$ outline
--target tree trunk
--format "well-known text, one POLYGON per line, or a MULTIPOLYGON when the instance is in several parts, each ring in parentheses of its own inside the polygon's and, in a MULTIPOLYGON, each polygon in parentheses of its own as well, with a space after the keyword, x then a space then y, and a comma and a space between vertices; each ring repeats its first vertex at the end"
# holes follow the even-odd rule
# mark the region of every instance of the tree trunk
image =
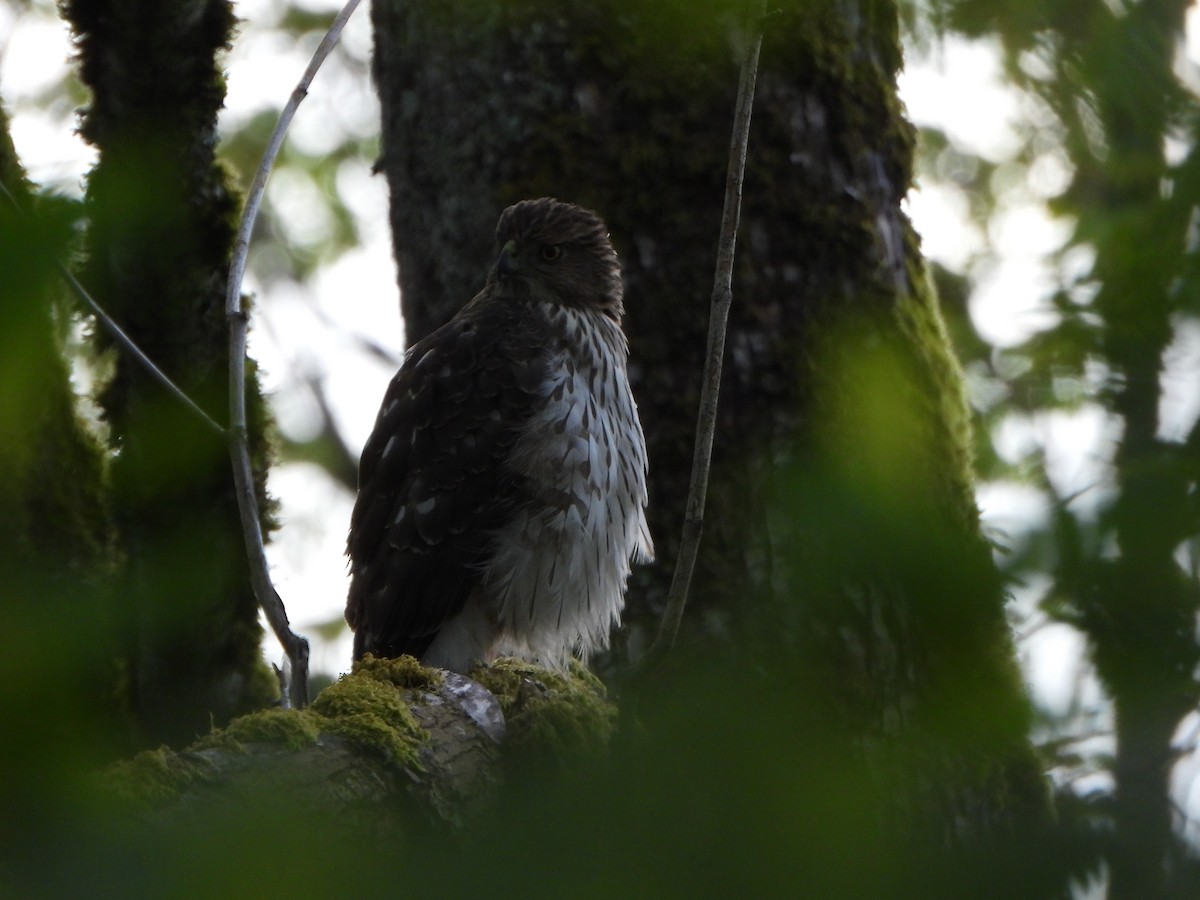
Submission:
MULTIPOLYGON (((99 302, 153 360, 218 422, 226 422, 226 339, 223 293, 236 213, 235 201, 214 158, 216 116, 225 92, 215 55, 227 45, 235 18, 227 0, 72 0, 64 8, 79 40, 81 76, 93 94, 80 130, 101 152, 88 182, 88 256, 83 279, 99 302)), ((131 705, 146 744, 186 741, 234 715, 263 705, 275 688, 259 660, 260 625, 249 579, 225 440, 164 392, 135 362, 117 352, 114 375, 100 398, 118 455, 113 468, 114 506, 126 563, 116 599, 126 646, 124 657, 131 705)), ((252 441, 261 473, 264 462, 261 403, 251 378, 252 441)))
MULTIPOLYGON (((735 639, 717 650, 790 686, 800 706, 819 696, 822 725, 849 736, 865 759, 907 760, 893 813, 949 839, 1041 819, 1045 791, 1026 738, 1030 719, 1003 612, 1004 594, 980 532, 972 490, 970 430, 959 374, 901 200, 910 186, 913 137, 895 94, 900 55, 894 3, 787 4, 767 17, 753 123, 709 509, 690 619, 693 630, 735 639)), ((676 552, 687 484, 743 19, 739 4, 643 3, 601 0, 567 6, 523 0, 502 3, 375 0, 375 75, 383 109, 382 170, 387 174, 405 323, 410 342, 444 321, 474 294, 490 262, 491 227, 505 204, 547 194, 593 207, 606 219, 624 264, 633 380, 651 453, 651 523, 660 559, 633 579, 621 656, 636 656, 656 621, 676 552)))

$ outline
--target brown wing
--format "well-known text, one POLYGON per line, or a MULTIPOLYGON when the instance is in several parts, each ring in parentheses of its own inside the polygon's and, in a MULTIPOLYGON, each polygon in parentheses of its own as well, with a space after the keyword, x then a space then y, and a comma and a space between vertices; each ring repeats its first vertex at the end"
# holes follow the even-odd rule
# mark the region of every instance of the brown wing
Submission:
POLYGON ((492 536, 518 501, 520 484, 503 465, 546 377, 546 325, 514 304, 476 300, 459 316, 414 346, 390 385, 360 463, 358 497, 352 514, 348 546, 352 578, 345 617, 355 631, 355 659, 368 652, 387 657, 424 653, 444 623, 461 610, 490 553, 492 536))

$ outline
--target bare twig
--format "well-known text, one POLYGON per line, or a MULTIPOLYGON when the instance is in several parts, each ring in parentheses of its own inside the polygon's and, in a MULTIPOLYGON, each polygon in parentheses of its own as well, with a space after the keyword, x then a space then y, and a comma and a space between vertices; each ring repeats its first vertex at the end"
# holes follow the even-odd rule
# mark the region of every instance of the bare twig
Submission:
POLYGON ((316 73, 336 44, 345 25, 359 4, 359 0, 348 0, 333 22, 317 48, 310 62, 280 115, 250 186, 234 250, 226 298, 226 316, 238 315, 241 310, 241 289, 250 238, 270 173, 296 110, 305 97, 316 73))
MULTIPOLYGON (((220 435, 225 435, 225 429, 214 420, 153 362, 106 312, 60 260, 55 259, 54 263, 60 274, 72 291, 91 311, 103 328, 108 331, 118 345, 139 364, 172 395, 192 411, 210 428, 220 435)), ((4 184, 0 181, 0 190, 23 219, 26 213, 4 184)))
POLYGON ((242 305, 241 287, 251 235, 269 175, 291 121, 317 71, 335 45, 344 26, 358 5, 360 0, 349 0, 333 22, 280 115, 249 190, 231 262, 226 299, 226 310, 230 339, 229 365, 230 413, 230 450, 244 535, 251 568, 252 585, 260 606, 287 655, 290 666, 290 683, 283 692, 283 704, 298 708, 307 705, 309 643, 291 630, 284 605, 271 581, 266 558, 256 491, 248 447, 245 396, 245 364, 248 317, 242 305))
POLYGON ((764 0, 750 19, 735 110, 721 228, 712 296, 706 358, 691 475, 679 554, 659 631, 648 655, 649 660, 654 661, 670 650, 676 639, 686 604, 703 529, 703 521, 715 428, 727 322, 732 301, 732 274, 751 116, 766 5, 764 0))

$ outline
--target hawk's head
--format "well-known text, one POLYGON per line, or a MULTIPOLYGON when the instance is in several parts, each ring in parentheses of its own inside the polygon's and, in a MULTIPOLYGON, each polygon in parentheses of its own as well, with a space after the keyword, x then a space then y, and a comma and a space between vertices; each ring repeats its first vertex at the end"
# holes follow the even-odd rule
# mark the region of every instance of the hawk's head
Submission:
POLYGON ((520 202, 506 209, 498 222, 496 236, 498 256, 488 277, 488 284, 514 291, 515 295, 562 304, 599 309, 618 321, 621 317, 623 291, 619 261, 609 239, 606 225, 596 214, 582 207, 548 198, 520 202))

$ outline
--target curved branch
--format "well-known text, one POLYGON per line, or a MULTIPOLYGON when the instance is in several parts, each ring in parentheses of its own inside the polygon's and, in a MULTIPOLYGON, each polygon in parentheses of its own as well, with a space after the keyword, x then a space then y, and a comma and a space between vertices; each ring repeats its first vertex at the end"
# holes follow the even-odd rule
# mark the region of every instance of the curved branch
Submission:
POLYGON ((271 581, 266 558, 257 497, 247 440, 245 392, 245 365, 248 318, 242 303, 241 288, 251 234, 269 175, 291 121, 317 71, 335 45, 347 21, 359 4, 359 0, 349 0, 333 22, 280 115, 249 190, 231 261, 226 297, 226 316, 229 327, 230 450, 245 541, 250 562, 252 585, 257 599, 288 658, 290 675, 284 678, 283 703, 299 708, 307 705, 308 642, 291 630, 284 605, 271 581))

